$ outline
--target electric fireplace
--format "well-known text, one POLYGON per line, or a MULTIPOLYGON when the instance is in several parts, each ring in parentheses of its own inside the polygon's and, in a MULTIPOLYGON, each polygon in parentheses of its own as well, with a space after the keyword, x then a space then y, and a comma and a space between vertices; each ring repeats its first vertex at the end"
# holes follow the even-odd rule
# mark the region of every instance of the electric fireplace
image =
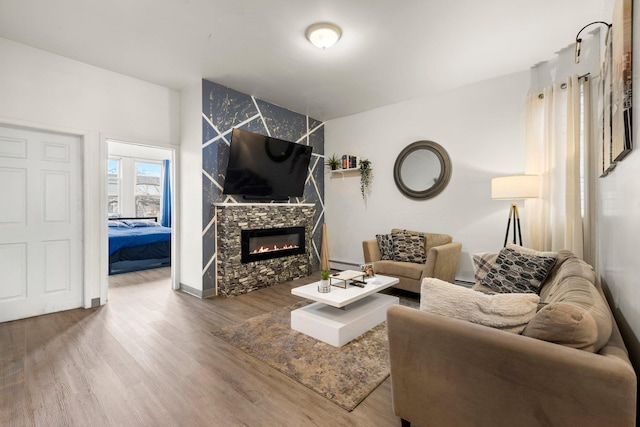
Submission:
POLYGON ((284 228, 277 228, 241 230, 241 262, 246 263, 269 259, 301 254, 305 254, 305 227, 286 227, 284 228))

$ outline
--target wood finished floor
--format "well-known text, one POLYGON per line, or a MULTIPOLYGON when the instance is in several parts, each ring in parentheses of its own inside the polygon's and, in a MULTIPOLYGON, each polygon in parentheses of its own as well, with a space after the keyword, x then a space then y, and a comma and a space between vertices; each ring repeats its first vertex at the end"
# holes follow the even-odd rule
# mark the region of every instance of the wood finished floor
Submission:
POLYGON ((0 426, 400 426, 400 420, 392 413, 390 379, 386 380, 352 412, 347 412, 319 395, 213 336, 212 331, 291 304, 301 299, 290 294, 290 288, 320 279, 313 276, 229 299, 215 298, 202 300, 170 288, 169 268, 119 275, 110 277, 109 303, 94 309, 79 309, 0 324, 0 426))

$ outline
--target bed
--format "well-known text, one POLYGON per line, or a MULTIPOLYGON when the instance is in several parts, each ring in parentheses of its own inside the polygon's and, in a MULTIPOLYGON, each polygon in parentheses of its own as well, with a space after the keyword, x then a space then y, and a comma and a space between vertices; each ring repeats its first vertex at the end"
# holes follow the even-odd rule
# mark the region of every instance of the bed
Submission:
POLYGON ((108 235, 109 239, 109 275, 169 266, 171 265, 171 229, 160 225, 155 217, 144 217, 142 218, 113 218, 109 219, 108 235))

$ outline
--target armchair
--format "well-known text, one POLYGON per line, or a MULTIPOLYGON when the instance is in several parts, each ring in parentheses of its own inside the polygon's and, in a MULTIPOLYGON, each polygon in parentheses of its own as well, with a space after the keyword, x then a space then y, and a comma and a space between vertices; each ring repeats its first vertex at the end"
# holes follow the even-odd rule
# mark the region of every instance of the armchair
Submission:
MULTIPOLYGON (((412 292, 420 293, 420 288, 423 278, 431 277, 450 282, 454 281, 461 250, 463 244, 456 242, 452 242, 452 237, 448 235, 410 231, 406 232, 410 234, 424 235, 425 241, 426 264, 389 260, 383 260, 380 248, 376 239, 363 241, 364 263, 373 263, 375 272, 383 275, 399 278, 399 283, 394 287, 412 292)), ((397 233, 405 230, 394 228, 390 233, 397 233)))

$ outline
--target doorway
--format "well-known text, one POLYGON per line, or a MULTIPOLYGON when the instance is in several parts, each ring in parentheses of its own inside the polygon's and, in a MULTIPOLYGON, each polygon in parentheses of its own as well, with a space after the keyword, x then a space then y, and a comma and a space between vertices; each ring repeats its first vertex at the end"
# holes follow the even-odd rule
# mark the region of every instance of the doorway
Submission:
POLYGON ((136 280, 144 281, 150 275, 156 277, 167 269, 167 260, 171 261, 170 271, 172 288, 175 288, 176 279, 175 268, 176 239, 177 235, 175 225, 175 149, 165 147, 112 139, 106 139, 107 153, 107 200, 109 232, 108 264, 109 268, 109 283, 117 283, 126 282, 133 285, 136 280), (125 236, 129 233, 134 233, 135 237, 125 236), (126 278, 116 277, 124 273, 126 278))

